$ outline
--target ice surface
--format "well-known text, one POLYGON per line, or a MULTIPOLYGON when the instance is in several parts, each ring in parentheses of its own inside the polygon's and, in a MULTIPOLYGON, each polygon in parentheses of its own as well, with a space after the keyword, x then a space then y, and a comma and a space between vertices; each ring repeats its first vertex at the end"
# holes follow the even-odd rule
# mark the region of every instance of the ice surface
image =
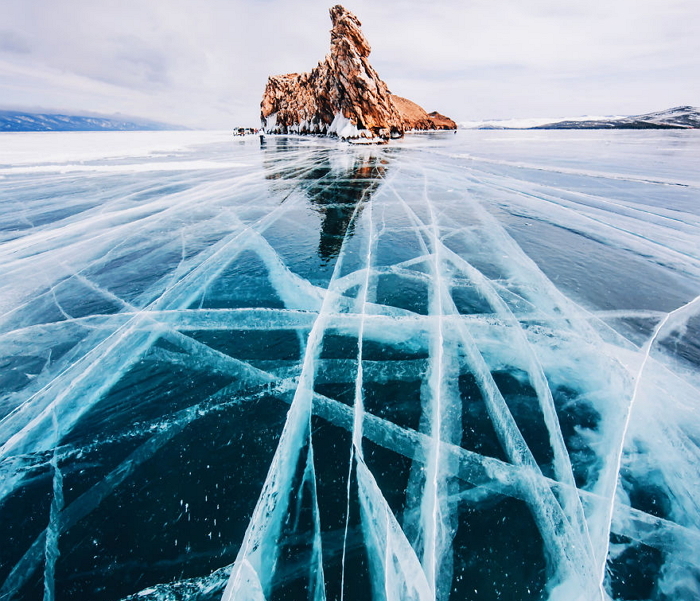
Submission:
POLYGON ((513 599, 695 599, 700 597, 700 220, 699 139, 693 131, 533 132, 470 131, 412 136, 386 147, 355 147, 331 139, 268 136, 265 142, 210 132, 2 134, 0 143, 0 599, 192 600, 513 599))

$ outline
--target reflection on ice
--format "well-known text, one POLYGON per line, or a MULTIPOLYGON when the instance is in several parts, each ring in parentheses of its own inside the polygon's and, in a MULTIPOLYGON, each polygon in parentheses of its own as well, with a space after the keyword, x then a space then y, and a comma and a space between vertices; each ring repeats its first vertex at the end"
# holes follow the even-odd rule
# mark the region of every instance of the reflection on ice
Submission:
POLYGON ((271 180, 289 180, 287 185, 274 186, 281 193, 301 185, 311 204, 322 216, 318 253, 326 262, 337 257, 346 235, 352 235, 357 220, 355 217, 356 209, 370 199, 386 174, 387 160, 370 151, 330 153, 319 156, 312 170, 299 172, 296 154, 284 155, 286 160, 280 160, 280 148, 283 152, 291 149, 295 141, 271 138, 270 142, 264 145, 265 153, 266 177, 271 180))
POLYGON ((80 172, 7 160, 2 179, 0 342, 0 599, 418 599, 691 599, 700 596, 699 432, 700 216, 692 173, 700 148, 690 132, 505 132, 467 132, 454 136, 419 136, 387 148, 353 148, 324 139, 270 138, 264 146, 205 135, 198 147, 168 139, 159 155, 111 158, 84 148, 80 172))

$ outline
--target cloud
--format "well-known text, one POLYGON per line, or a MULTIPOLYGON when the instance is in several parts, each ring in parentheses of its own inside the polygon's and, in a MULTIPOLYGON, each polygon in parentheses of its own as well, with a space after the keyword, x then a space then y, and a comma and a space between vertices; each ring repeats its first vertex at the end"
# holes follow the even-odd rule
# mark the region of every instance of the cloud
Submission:
POLYGON ((22 35, 15 31, 9 30, 0 30, 0 52, 16 54, 28 54, 31 50, 29 43, 22 35))
POLYGON ((169 71, 171 66, 168 54, 144 40, 134 35, 122 35, 111 40, 113 47, 111 53, 112 59, 116 68, 107 70, 101 69, 96 77, 108 82, 133 88, 148 88, 153 85, 166 85, 170 83, 169 71))
MULTIPOLYGON (((365 0, 348 0, 346 6, 358 15, 373 49, 371 61, 391 90, 459 119, 525 116, 644 112, 676 104, 698 104, 700 82, 690 74, 700 67, 700 28, 695 0, 493 0, 451 0, 372 2, 365 0)), ((0 93, 4 103, 129 113, 200 127, 229 127, 257 122, 260 97, 268 75, 309 70, 328 53, 330 24, 327 9, 333 2, 317 0, 64 0, 11 0, 3 9, 3 30, 0 34, 0 59, 14 68, 12 78, 3 75, 0 93)))

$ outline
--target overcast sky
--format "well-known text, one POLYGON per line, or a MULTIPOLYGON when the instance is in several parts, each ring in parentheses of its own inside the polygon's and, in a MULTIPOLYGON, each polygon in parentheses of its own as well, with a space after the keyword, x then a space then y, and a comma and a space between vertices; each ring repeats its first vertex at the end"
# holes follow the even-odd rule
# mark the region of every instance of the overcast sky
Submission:
MULTIPOLYGON (((620 114, 639 114, 683 104, 700 105, 700 0, 348 0, 344 5, 358 16, 372 48, 371 62, 393 93, 413 99, 429 111, 438 110, 458 120, 620 114)), ((0 108, 50 108, 72 112, 122 113, 196 127, 225 129, 258 123, 260 98, 268 75, 309 70, 329 52, 329 0, 0 0, 0 108)))

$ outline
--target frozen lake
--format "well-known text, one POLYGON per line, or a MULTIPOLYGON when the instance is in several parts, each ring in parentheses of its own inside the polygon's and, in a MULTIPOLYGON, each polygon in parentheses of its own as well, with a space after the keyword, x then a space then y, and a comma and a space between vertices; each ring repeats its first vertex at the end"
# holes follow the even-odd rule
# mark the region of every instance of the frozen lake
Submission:
POLYGON ((411 137, 384 147, 362 147, 311 137, 233 138, 226 132, 0 133, 0 600, 421 600, 692 600, 700 593, 700 131, 462 131, 411 137))

